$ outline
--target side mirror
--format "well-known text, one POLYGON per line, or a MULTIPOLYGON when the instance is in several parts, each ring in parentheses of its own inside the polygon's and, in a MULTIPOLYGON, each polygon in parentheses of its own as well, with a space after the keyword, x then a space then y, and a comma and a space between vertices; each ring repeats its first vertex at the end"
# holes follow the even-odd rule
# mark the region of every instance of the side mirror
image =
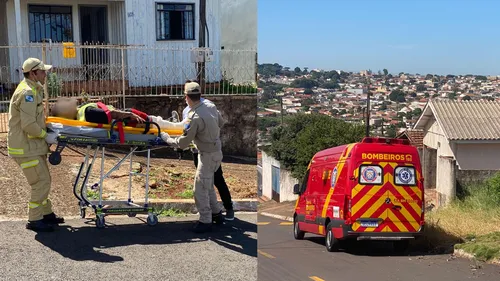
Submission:
POLYGON ((300 186, 299 184, 295 184, 293 188, 293 193, 296 194, 300 195, 300 186))

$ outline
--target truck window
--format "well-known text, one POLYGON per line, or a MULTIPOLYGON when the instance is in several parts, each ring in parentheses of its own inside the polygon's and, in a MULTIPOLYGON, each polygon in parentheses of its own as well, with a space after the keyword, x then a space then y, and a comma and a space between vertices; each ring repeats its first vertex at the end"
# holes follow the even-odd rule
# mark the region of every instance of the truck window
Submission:
POLYGON ((370 185, 379 185, 383 183, 382 167, 378 165, 360 165, 359 170, 359 175, 358 180, 359 184, 370 185))
POLYGON ((395 168, 394 172, 395 184, 404 186, 405 185, 414 185, 416 184, 415 177, 416 179, 415 172, 415 168, 410 166, 399 166, 395 168))
POLYGON ((302 181, 301 191, 302 195, 306 190, 309 177, 310 172, 309 168, 306 172, 306 173, 302 181))

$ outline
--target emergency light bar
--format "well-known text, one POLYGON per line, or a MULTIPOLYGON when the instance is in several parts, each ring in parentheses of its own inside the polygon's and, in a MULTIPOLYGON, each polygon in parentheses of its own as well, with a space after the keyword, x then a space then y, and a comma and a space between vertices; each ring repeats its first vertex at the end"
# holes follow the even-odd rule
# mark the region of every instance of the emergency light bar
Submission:
POLYGON ((395 144, 406 145, 410 145, 410 144, 409 140, 405 139, 386 138, 380 137, 366 137, 362 139, 361 143, 378 143, 395 144))

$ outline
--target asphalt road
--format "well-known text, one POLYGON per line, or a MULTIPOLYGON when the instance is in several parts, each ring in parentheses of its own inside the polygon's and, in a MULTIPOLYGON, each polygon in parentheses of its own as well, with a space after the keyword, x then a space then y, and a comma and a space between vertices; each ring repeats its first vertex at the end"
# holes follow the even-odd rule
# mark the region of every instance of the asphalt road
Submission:
POLYGON ((209 234, 196 234, 189 230, 197 216, 177 218, 160 218, 159 224, 154 227, 149 226, 139 218, 106 217, 106 229, 97 229, 91 219, 79 219, 69 220, 52 233, 36 233, 25 229, 25 221, 0 221, 0 280, 83 280, 88 277, 94 280, 251 280, 257 280, 257 237, 256 214, 237 214, 234 221, 226 223, 209 234))
POLYGON ((475 263, 465 259, 451 257, 450 255, 418 255, 394 256, 391 248, 383 243, 363 243, 350 250, 331 253, 326 251, 323 238, 307 233, 304 240, 295 240, 293 236, 293 226, 291 222, 286 222, 259 215, 258 220, 258 244, 259 262, 258 269, 259 281, 276 281, 280 280, 293 281, 297 280, 334 281, 357 281, 361 280, 380 281, 414 280, 437 281, 459 281, 463 280, 500 281, 500 266, 485 264, 476 265, 475 263))

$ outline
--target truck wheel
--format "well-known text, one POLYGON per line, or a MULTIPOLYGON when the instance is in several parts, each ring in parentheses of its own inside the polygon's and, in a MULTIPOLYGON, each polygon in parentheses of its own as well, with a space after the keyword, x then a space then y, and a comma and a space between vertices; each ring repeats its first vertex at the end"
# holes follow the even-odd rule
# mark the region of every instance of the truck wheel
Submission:
POLYGON ((395 252, 399 254, 403 254, 408 250, 409 244, 409 240, 400 240, 398 241, 393 241, 393 248, 395 252))
POLYGON ((331 224, 328 224, 327 229, 327 233, 325 239, 325 245, 327 249, 328 252, 333 252, 338 250, 339 246, 339 240, 335 238, 333 233, 331 224))
POLYGON ((305 232, 300 230, 298 223, 298 222, 295 218, 294 221, 294 238, 298 240, 302 240, 304 238, 305 234, 305 232))

